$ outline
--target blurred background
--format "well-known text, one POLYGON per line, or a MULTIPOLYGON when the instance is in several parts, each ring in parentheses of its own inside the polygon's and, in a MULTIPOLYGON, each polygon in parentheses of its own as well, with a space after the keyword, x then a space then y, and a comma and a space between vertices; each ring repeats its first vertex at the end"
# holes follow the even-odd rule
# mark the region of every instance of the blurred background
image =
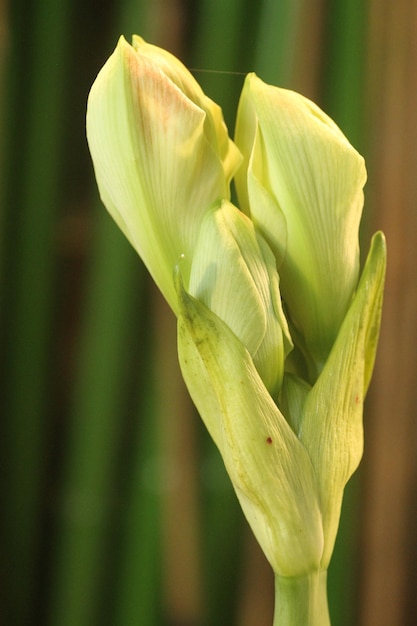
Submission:
POLYGON ((134 32, 178 55, 193 71, 207 93, 222 105, 231 134, 244 73, 255 70, 265 81, 296 89, 320 104, 367 159, 369 177, 361 236, 364 255, 374 230, 383 229, 387 235, 389 260, 382 330, 376 369, 365 410, 365 459, 347 488, 339 536, 329 575, 329 608, 334 626, 413 626, 417 618, 417 1, 410 0, 0 0, 0 155, 1 389, 0 458, 2 495, 1 526, 0 616, 7 626, 272 626, 273 577, 243 518, 217 452, 200 423, 182 383, 176 358, 175 320, 149 280, 143 265, 100 205, 85 138, 85 103, 92 81, 123 33, 128 40, 134 32))

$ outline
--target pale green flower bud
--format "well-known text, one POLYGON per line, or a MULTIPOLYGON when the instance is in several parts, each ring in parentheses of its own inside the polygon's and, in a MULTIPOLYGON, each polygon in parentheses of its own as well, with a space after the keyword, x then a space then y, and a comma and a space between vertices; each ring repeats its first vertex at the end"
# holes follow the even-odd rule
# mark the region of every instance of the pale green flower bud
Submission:
POLYGON ((279 290, 279 280, 274 256, 261 235, 257 233, 251 221, 228 201, 224 201, 220 207, 214 207, 204 217, 195 248, 190 277, 189 292, 202 302, 227 324, 248 350, 265 385, 274 396, 281 386, 284 369, 284 359, 291 345, 287 324, 282 308, 279 290))
POLYGON ((229 182, 242 157, 228 136, 220 108, 206 96, 187 69, 172 55, 135 37, 133 48, 121 37, 115 50, 98 75, 89 95, 87 113, 87 136, 101 197, 107 209, 144 261, 157 284, 172 308, 176 310, 176 298, 172 278, 172 273, 180 255, 185 254, 183 273, 187 276, 201 222, 208 208, 215 202, 229 197, 229 182))
MULTIPOLYGON (((338 525, 344 486, 360 461, 363 446, 362 419, 363 402, 373 368, 379 329, 386 258, 384 235, 376 234, 359 284, 358 231, 366 174, 363 160, 331 119, 309 100, 291 91, 266 85, 253 74, 247 76, 239 105, 236 138, 243 157, 228 136, 220 108, 207 98, 186 68, 171 54, 136 37, 130 47, 123 38, 95 81, 88 101, 87 134, 101 196, 109 212, 140 255, 178 318, 178 350, 182 373, 192 398, 220 452, 245 515, 284 589, 291 596, 300 585, 312 586, 316 578, 323 587, 338 525), (230 203, 229 183, 235 173, 239 199, 246 216, 230 203)), ((309 599, 299 615, 309 614, 309 599)), ((285 606, 276 613, 290 615, 285 606)))
POLYGON ((264 84, 254 73, 246 78, 239 105, 235 140, 244 156, 244 165, 236 174, 237 188, 241 208, 249 215, 270 244, 277 258, 283 296, 293 338, 307 360, 312 383, 323 367, 349 306, 357 284, 359 263, 358 229, 363 203, 363 186, 367 177, 363 159, 354 149, 334 122, 313 103, 297 93, 264 84))

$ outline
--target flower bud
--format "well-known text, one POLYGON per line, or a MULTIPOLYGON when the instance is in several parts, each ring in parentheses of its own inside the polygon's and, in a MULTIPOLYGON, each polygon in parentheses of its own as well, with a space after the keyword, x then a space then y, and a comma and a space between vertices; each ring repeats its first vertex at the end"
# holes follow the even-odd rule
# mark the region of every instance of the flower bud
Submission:
POLYGON ((281 385, 284 369, 284 359, 291 345, 286 319, 282 310, 279 288, 279 282, 274 256, 261 235, 257 233, 251 221, 228 201, 224 201, 220 207, 214 207, 204 217, 196 244, 191 270, 189 289, 190 293, 201 301, 228 325, 249 352, 264 383, 272 394, 276 395, 281 385))
POLYGON ((323 367, 349 306, 357 285, 359 264, 358 228, 363 204, 363 186, 367 177, 363 159, 354 149, 334 122, 313 103, 298 93, 265 84, 253 73, 246 78, 239 105, 235 140, 244 156, 244 166, 237 172, 236 181, 241 208, 249 215, 268 241, 276 255, 281 282, 281 291, 286 308, 294 341, 304 353, 312 383, 323 367))
POLYGON ((206 211, 213 203, 229 196, 230 179, 241 159, 239 152, 228 137, 220 108, 207 97, 182 63, 172 55, 135 37, 133 48, 121 37, 115 50, 98 75, 89 95, 87 113, 87 136, 101 198, 107 209, 143 260, 171 307, 176 310, 176 297, 172 280, 172 273, 180 255, 185 254, 183 273, 187 275, 199 229, 206 211))

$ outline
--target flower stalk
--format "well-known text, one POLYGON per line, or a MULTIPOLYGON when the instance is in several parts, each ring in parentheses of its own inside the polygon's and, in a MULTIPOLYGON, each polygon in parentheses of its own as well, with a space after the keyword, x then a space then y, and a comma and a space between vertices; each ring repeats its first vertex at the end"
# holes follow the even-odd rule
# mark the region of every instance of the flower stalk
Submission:
POLYGON ((327 571, 323 570, 319 570, 298 578, 288 578, 277 576, 275 578, 275 606, 273 626, 330 626, 330 619, 327 600, 327 571))

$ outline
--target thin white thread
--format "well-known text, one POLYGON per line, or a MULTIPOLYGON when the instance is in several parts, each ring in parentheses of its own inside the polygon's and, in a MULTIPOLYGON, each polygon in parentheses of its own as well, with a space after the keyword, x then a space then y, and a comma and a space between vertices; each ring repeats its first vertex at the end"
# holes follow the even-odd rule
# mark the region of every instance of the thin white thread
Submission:
POLYGON ((243 72, 231 71, 223 70, 207 69, 189 68, 189 71, 195 73, 209 73, 222 74, 229 75, 246 76, 248 72, 243 72))

